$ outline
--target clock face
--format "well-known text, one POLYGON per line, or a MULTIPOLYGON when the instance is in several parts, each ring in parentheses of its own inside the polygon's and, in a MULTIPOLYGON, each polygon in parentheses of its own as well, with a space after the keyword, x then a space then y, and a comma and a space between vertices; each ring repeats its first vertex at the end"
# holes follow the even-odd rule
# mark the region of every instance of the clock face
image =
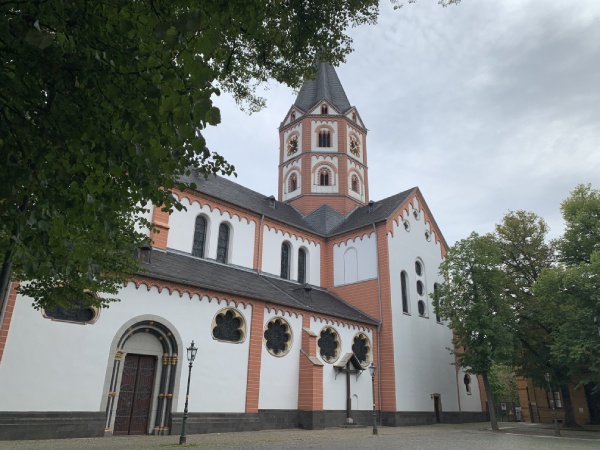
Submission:
POLYGON ((351 153, 358 157, 360 156, 360 145, 357 139, 353 136, 352 136, 350 140, 350 149, 351 153))
POLYGON ((289 156, 297 152, 298 150, 298 140, 297 136, 293 136, 288 140, 287 149, 287 155, 289 156))

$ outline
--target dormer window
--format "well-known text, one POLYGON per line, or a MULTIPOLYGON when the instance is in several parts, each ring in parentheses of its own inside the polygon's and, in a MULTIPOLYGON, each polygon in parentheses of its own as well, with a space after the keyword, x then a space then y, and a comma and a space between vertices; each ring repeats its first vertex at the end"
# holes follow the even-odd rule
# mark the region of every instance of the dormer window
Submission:
POLYGON ((330 131, 326 129, 323 129, 319 131, 318 140, 318 147, 324 148, 328 148, 331 147, 331 136, 330 131))
POLYGON ((324 103, 321 107, 321 114, 326 115, 328 114, 328 106, 325 104, 324 103))

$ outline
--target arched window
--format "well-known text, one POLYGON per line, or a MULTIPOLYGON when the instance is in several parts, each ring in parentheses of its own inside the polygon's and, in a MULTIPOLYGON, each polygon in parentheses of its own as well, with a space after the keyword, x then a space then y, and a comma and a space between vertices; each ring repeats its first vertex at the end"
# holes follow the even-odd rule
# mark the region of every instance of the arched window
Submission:
POLYGON ((291 115, 291 119, 292 121, 296 119, 296 116, 294 112, 292 112, 291 115))
POLYGON ((356 115, 354 112, 352 115, 352 120, 356 122, 356 115))
POLYGON ((406 272, 402 271, 401 274, 401 289, 402 303, 402 307, 403 313, 409 313, 408 290, 407 276, 406 272))
POLYGON ((289 179, 288 192, 294 192, 297 188, 298 187, 297 182, 297 177, 295 173, 291 175, 290 175, 289 179))
POLYGON ((328 169, 324 168, 319 171, 319 185, 324 186, 329 186, 330 184, 330 174, 328 169))
POLYGON ((300 248, 298 252, 298 282, 301 283, 305 283, 306 281, 306 250, 302 248, 300 248))
POLYGON ((222 223, 219 227, 218 243, 217 252, 217 259, 216 257, 217 262, 227 263, 228 255, 229 240, 230 230, 228 224, 222 223))
POLYGON ((325 115, 328 114, 328 106, 325 104, 323 104, 321 108, 321 114, 325 115))
POLYGON ((205 218, 200 215, 196 217, 193 243, 192 254, 193 256, 203 258, 204 256, 206 237, 207 222, 205 218))
POLYGON ((289 279, 290 270, 289 272, 290 264, 290 246, 288 242, 283 242, 281 250, 281 271, 280 276, 285 279, 289 279))
POLYGON ((353 192, 359 193, 360 192, 359 183, 358 177, 356 175, 352 175, 351 180, 351 188, 353 192))
POLYGON ((318 147, 324 148, 328 148, 331 147, 331 135, 329 130, 325 129, 321 129, 319 132, 318 139, 318 147))

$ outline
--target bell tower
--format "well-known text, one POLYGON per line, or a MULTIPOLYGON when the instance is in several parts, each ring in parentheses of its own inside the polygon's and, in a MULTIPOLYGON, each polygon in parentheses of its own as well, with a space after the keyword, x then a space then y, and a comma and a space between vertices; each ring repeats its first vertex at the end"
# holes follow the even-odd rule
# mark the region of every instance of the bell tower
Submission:
POLYGON ((368 178, 366 144, 367 131, 355 107, 351 106, 333 66, 325 63, 318 63, 316 80, 306 80, 295 102, 279 127, 280 141, 279 178, 279 200, 291 204, 305 215, 326 204, 345 215, 358 206, 365 205, 368 201, 368 178))

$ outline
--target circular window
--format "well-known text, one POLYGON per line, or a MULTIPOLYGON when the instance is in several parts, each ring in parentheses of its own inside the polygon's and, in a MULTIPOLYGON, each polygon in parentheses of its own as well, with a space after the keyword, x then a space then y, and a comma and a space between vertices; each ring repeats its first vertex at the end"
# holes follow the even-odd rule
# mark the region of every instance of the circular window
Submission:
POLYGON ((265 346, 268 352, 274 356, 285 356, 289 351, 292 344, 292 333, 289 324, 284 320, 280 318, 272 318, 267 324, 263 335, 265 346))
POLYGON ((419 295, 423 295, 424 291, 424 286, 423 284, 419 279, 416 284, 417 291, 419 295))
POLYGON ((353 340, 352 350, 355 355, 360 362, 362 366, 366 366, 371 360, 371 347, 369 339, 364 333, 358 333, 353 340))
POLYGON ((422 274, 422 265, 419 261, 415 261, 415 271, 418 276, 421 276, 422 274))
POLYGON ((418 303, 418 312, 420 316, 424 316, 425 314, 425 305, 424 301, 420 300, 418 303))
POLYGON ((425 237, 427 241, 431 241, 431 233, 429 231, 425 231, 425 237))
POLYGON ((340 339, 338 334, 333 328, 329 327, 325 327, 321 332, 318 342, 319 350, 322 359, 329 363, 333 363, 338 359, 340 351, 341 346, 340 339))
POLYGON ((245 340, 245 322, 242 315, 236 309, 223 309, 216 314, 212 324, 212 338, 220 341, 240 343, 245 340))
POLYGON ((418 210, 414 210, 413 213, 414 218, 417 220, 419 220, 420 216, 420 214, 418 210))
POLYGON ((410 231, 410 224, 408 220, 404 220, 403 224, 406 231, 410 231))

